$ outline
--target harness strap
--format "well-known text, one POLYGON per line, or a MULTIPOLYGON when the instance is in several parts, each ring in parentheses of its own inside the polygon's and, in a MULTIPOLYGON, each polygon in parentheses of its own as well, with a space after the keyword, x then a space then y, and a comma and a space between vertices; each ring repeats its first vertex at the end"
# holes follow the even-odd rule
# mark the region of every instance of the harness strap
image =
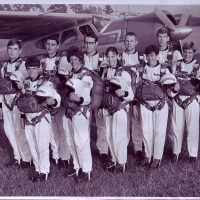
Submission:
POLYGON ((143 105, 149 110, 153 112, 156 110, 160 110, 164 107, 166 98, 165 97, 160 100, 159 101, 155 106, 151 106, 147 101, 143 100, 142 99, 140 103, 143 105))
POLYGON ((40 123, 43 117, 44 117, 48 123, 50 123, 46 116, 45 115, 50 112, 46 109, 44 110, 43 110, 39 116, 34 117, 31 121, 30 123, 27 119, 26 117, 25 120, 25 125, 28 125, 26 126, 30 125, 35 126, 39 121, 40 123))
POLYGON ((187 98, 183 101, 181 100, 179 95, 176 95, 174 99, 175 101, 178 105, 180 107, 184 109, 186 109, 189 105, 189 104, 193 102, 193 99, 194 101, 197 97, 197 93, 196 93, 192 95, 187 98))

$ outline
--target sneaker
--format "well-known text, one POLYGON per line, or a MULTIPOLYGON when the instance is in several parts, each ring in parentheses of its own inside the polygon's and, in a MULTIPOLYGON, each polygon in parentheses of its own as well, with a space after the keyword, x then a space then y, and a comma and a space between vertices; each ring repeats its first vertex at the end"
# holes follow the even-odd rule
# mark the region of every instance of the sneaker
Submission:
POLYGON ((15 159, 8 161, 5 165, 5 167, 18 166, 20 165, 20 160, 15 159))
POLYGON ((70 177, 76 175, 77 170, 73 168, 68 168, 64 175, 64 177, 70 177))
POLYGON ((178 155, 177 155, 173 153, 171 158, 171 162, 174 163, 178 162, 178 155))
POLYGON ((197 162, 197 158, 195 157, 189 157, 189 163, 194 164, 198 163, 197 162))
POLYGON ((114 171, 117 173, 124 173, 126 170, 126 164, 120 164, 118 163, 115 167, 114 171))
POLYGON ((21 161, 20 165, 22 169, 25 169, 30 167, 31 165, 31 161, 29 162, 21 161))
POLYGON ((63 169, 64 167, 66 170, 69 166, 69 160, 65 160, 59 159, 58 165, 58 169, 63 169))
POLYGON ((107 160, 109 161, 105 162, 103 167, 106 169, 108 169, 112 168, 117 164, 111 160, 107 160))
POLYGON ((143 159, 143 155, 142 151, 136 151, 135 154, 136 160, 138 163, 142 161, 143 159))
POLYGON ((90 179, 90 172, 80 172, 77 177, 77 181, 80 182, 85 181, 89 181, 90 179))
POLYGON ((110 160, 108 155, 106 154, 101 154, 100 157, 100 161, 103 166, 108 160, 110 160))
POLYGON ((150 166, 152 168, 158 168, 160 166, 161 160, 159 159, 154 159, 150 166))
POLYGON ((141 166, 145 166, 149 165, 150 161, 151 160, 147 157, 146 157, 138 164, 141 166))
POLYGON ((40 174, 38 173, 40 172, 35 171, 29 176, 29 180, 33 182, 35 182, 36 178, 37 180, 40 174))
POLYGON ((56 159, 52 158, 51 161, 54 165, 58 165, 58 163, 59 159, 56 159))
POLYGON ((42 181, 46 181, 49 175, 49 174, 40 173, 39 177, 39 181, 42 182, 42 181))

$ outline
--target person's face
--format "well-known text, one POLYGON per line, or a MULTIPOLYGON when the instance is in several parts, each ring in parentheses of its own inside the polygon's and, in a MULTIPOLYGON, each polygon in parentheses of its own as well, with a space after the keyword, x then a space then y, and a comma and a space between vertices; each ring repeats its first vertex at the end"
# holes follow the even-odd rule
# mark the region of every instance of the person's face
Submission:
POLYGON ((108 51, 107 60, 108 64, 113 68, 116 68, 117 64, 117 54, 113 53, 115 52, 110 51, 109 53, 108 51))
POLYGON ((85 48, 87 53, 92 53, 96 51, 96 48, 98 44, 98 42, 95 42, 95 38, 90 37, 86 37, 84 42, 85 48))
POLYGON ((191 49, 186 49, 183 51, 183 55, 185 62, 185 63, 189 63, 193 60, 194 56, 194 51, 191 49))
POLYGON ((37 66, 31 66, 27 68, 27 72, 29 76, 32 80, 34 80, 38 77, 40 70, 37 66))
POLYGON ((46 49, 49 55, 54 55, 55 54, 59 47, 59 45, 58 45, 56 40, 47 39, 46 44, 46 49))
POLYGON ((126 36, 124 43, 125 45, 126 50, 130 51, 135 50, 135 48, 138 42, 137 41, 137 40, 135 36, 126 36))
POLYGON ((70 59, 70 64, 71 64, 73 69, 74 69, 75 72, 79 70, 83 65, 81 61, 80 61, 78 57, 74 56, 71 56, 70 59))
POLYGON ((21 54, 21 50, 17 44, 13 44, 15 45, 8 46, 7 49, 8 55, 11 60, 17 59, 20 55, 21 54))
POLYGON ((158 36, 159 47, 160 46, 162 47, 165 46, 163 47, 167 46, 169 39, 169 37, 167 33, 162 33, 164 34, 159 33, 158 36))
POLYGON ((146 57, 150 67, 152 67, 156 66, 157 62, 157 54, 156 56, 155 52, 151 52, 153 53, 146 55, 146 57))

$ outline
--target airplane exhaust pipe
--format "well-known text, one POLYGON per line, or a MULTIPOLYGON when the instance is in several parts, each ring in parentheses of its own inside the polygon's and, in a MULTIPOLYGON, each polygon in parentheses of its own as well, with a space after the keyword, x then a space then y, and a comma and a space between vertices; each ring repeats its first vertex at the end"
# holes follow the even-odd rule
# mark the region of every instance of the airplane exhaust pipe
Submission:
POLYGON ((174 30, 170 31, 171 38, 174 40, 181 40, 185 38, 192 33, 193 29, 190 27, 185 26, 183 27, 178 27, 174 30))

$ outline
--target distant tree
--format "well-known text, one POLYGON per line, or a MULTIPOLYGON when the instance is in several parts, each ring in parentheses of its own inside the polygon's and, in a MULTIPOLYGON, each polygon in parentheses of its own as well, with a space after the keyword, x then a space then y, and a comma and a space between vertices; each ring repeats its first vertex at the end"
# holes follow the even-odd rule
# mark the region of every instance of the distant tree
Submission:
POLYGON ((97 8, 95 6, 91 6, 90 4, 90 6, 83 9, 82 9, 81 13, 93 14, 97 14, 97 8))
POLYGON ((113 10, 111 6, 110 5, 106 5, 104 10, 105 14, 109 15, 109 14, 113 13, 113 10))
POLYGON ((103 14, 103 9, 100 7, 97 8, 97 13, 99 14, 103 14))
POLYGON ((45 12, 45 10, 41 4, 31 4, 31 6, 30 11, 35 12, 45 12))
POLYGON ((79 4, 72 4, 70 5, 69 5, 72 10, 76 13, 83 13, 83 5, 79 4))
POLYGON ((10 5, 8 4, 1 4, 1 5, 3 9, 3 11, 12 11, 12 9, 10 5))
POLYGON ((65 13, 67 12, 67 6, 64 4, 54 4, 50 6, 47 10, 47 11, 54 10, 56 10, 52 12, 65 13))

